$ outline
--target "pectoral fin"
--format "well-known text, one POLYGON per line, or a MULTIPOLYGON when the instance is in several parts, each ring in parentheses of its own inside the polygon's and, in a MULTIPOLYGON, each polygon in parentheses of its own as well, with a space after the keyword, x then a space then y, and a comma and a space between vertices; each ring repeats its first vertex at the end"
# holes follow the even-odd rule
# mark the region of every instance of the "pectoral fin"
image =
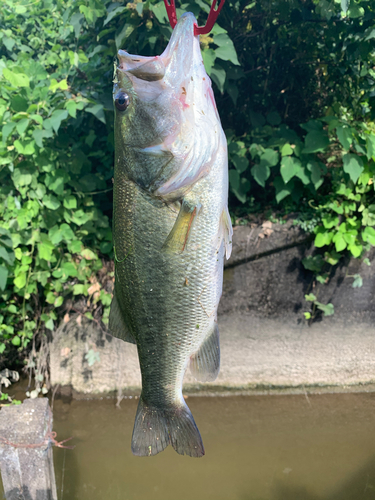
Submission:
POLYGON ((222 244, 223 240, 224 240, 225 255, 227 260, 229 259, 232 251, 232 244, 233 230, 230 217, 229 212, 227 207, 225 207, 222 212, 220 219, 220 224, 215 245, 216 245, 216 252, 218 252, 222 244))
POLYGON ((180 210, 174 225, 162 248, 165 251, 176 253, 182 253, 186 247, 193 225, 201 207, 200 203, 194 204, 183 199, 180 210))
POLYGON ((218 326, 214 322, 213 330, 205 340, 198 351, 191 357, 190 368, 193 375, 197 380, 204 382, 209 382, 213 381, 217 378, 220 368, 220 355, 219 332, 218 326))
POLYGON ((227 207, 225 207, 222 213, 222 219, 221 221, 224 227, 224 241, 226 256, 227 261, 230 257, 232 250, 232 244, 233 230, 229 212, 227 207))
POLYGON ((124 320, 117 298, 115 289, 112 301, 111 306, 109 318, 109 330, 112 335, 125 341, 130 343, 137 344, 134 338, 124 320))

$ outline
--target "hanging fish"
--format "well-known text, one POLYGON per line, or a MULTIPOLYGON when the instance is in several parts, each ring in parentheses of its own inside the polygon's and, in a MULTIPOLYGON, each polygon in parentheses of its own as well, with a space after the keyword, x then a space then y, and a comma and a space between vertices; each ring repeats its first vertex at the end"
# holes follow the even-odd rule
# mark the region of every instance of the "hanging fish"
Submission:
POLYGON ((232 228, 227 206, 228 182, 227 145, 216 107, 210 80, 205 71, 199 45, 199 37, 194 34, 195 16, 188 12, 179 19, 168 45, 162 55, 153 57, 134 56, 120 49, 113 93, 115 113, 114 234, 115 264, 115 288, 108 326, 115 336, 137 345, 142 377, 142 388, 132 438, 132 453, 141 456, 155 455, 171 444, 178 453, 198 457, 205 454, 200 434, 182 394, 183 377, 188 366, 198 381, 214 381, 218 374, 220 362, 219 333, 217 323, 217 310, 222 291, 224 252, 229 259, 231 248, 232 228))

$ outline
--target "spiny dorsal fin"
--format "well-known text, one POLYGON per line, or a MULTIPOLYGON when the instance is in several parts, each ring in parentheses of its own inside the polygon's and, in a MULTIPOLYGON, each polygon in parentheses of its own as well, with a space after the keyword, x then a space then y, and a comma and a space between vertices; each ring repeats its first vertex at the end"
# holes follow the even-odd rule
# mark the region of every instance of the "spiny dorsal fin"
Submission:
POLYGON ((130 343, 137 344, 134 338, 124 320, 123 315, 119 306, 115 289, 112 301, 111 306, 109 318, 109 330, 112 335, 125 341, 130 343))
POLYGON ((191 358, 190 365, 190 369, 194 377, 201 382, 209 382, 213 381, 217 378, 220 368, 220 355, 219 332, 218 325, 214 323, 213 329, 209 336, 205 339, 200 348, 191 358))

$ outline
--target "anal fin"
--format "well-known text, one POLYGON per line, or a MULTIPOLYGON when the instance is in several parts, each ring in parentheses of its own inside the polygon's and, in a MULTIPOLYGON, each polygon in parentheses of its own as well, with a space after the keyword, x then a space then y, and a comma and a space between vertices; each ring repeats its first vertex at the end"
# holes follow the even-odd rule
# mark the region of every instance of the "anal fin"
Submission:
POLYGON ((199 204, 193 204, 183 199, 179 213, 173 227, 162 248, 164 251, 168 251, 174 253, 182 253, 186 247, 195 219, 199 212, 201 205, 199 204))
POLYGON ((219 332, 218 325, 215 323, 212 331, 209 335, 203 342, 199 349, 191 358, 190 365, 190 369, 194 377, 201 382, 210 382, 215 380, 219 374, 220 366, 220 355, 219 332))
POLYGON ((135 340, 124 320, 123 315, 118 302, 115 289, 112 301, 111 306, 109 318, 109 324, 108 328, 112 335, 125 341, 131 343, 136 344, 135 340))

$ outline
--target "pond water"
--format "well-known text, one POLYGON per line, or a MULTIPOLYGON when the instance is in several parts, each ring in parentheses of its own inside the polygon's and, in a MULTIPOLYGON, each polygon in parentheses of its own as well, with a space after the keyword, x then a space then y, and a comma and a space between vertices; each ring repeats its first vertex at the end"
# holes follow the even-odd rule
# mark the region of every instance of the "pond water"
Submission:
POLYGON ((54 448, 54 462, 59 500, 221 500, 360 500, 375 499, 375 393, 334 394, 299 396, 188 397, 188 402, 202 435, 206 451, 204 458, 196 459, 179 455, 170 447, 155 457, 135 458, 129 449, 135 413, 138 401, 134 399, 126 399, 121 402, 121 409, 116 409, 114 400, 74 400, 67 402, 61 399, 54 401, 54 426, 58 441, 73 436, 74 451, 54 448))

